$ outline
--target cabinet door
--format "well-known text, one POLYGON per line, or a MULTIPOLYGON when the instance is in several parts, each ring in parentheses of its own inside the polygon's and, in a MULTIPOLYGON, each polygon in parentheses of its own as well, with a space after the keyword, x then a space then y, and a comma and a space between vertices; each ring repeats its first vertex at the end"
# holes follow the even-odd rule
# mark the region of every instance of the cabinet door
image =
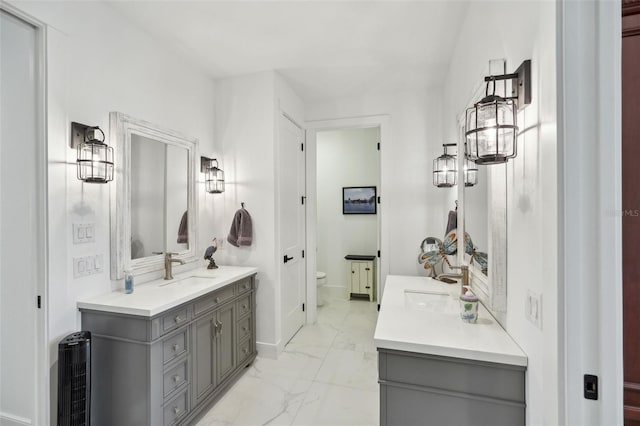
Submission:
POLYGON ((216 330, 215 323, 216 317, 215 313, 211 313, 196 321, 193 327, 193 375, 192 373, 194 395, 193 400, 194 406, 198 404, 202 399, 206 397, 216 384, 215 377, 215 368, 214 364, 215 360, 215 340, 216 330))
POLYGON ((235 303, 231 303, 217 310, 216 315, 218 328, 216 348, 217 383, 221 382, 229 374, 233 371, 236 365, 236 353, 235 318, 235 303))
POLYGON ((351 271, 350 290, 351 293, 360 293, 360 277, 361 275, 360 262, 350 262, 351 271))
POLYGON ((365 294, 371 293, 372 275, 372 270, 370 262, 361 262, 359 266, 360 272, 360 278, 359 283, 360 293, 365 294))

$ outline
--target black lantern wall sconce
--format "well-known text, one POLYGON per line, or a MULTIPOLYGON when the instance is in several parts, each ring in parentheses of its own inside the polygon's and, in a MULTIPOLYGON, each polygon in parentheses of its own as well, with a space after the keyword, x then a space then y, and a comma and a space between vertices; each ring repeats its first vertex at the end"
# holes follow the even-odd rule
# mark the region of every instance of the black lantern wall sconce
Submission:
POLYGON ((88 183, 106 183, 112 181, 114 176, 114 157, 113 148, 108 146, 105 142, 105 136, 103 131, 97 126, 89 126, 75 122, 71 122, 71 139, 70 143, 71 147, 77 150, 77 178, 88 183))
POLYGON ((444 154, 438 157, 433 160, 433 184, 438 187, 445 188, 456 186, 457 176, 457 160, 456 156, 452 155, 447 152, 447 148, 456 146, 456 144, 443 144, 444 154))
POLYGON ((531 60, 525 60, 515 72, 511 74, 488 76, 484 78, 486 85, 485 97, 466 111, 465 124, 465 157, 479 165, 487 165, 503 163, 517 156, 517 138, 519 129, 517 123, 517 112, 531 103, 531 60), (502 97, 495 94, 496 81, 511 80, 511 96, 502 97), (488 88, 492 87, 491 94, 488 88))
POLYGON ((201 159, 201 172, 205 174, 205 190, 209 193, 223 193, 225 189, 225 182, 224 171, 218 167, 218 160, 202 156, 201 159))

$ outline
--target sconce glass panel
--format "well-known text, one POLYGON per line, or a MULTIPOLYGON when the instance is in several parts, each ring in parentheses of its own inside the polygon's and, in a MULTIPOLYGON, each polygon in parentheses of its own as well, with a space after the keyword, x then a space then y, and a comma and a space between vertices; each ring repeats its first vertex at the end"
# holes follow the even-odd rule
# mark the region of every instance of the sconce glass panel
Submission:
POLYGON ((205 188, 207 192, 212 193, 223 193, 225 189, 225 182, 224 171, 218 168, 217 160, 214 159, 206 170, 205 183, 205 188), (212 164, 215 160, 215 165, 212 164))
POLYGON ((473 161, 477 164, 486 165, 503 163, 517 155, 517 136, 518 130, 516 114, 517 108, 514 100, 492 95, 484 98, 466 111, 465 133, 466 141, 466 158, 473 161))
MULTIPOLYGON (((77 178, 88 183, 106 183, 113 180, 114 173, 114 159, 113 148, 107 145, 102 141, 91 138, 77 146, 77 178)), ((95 128, 99 131, 102 132, 99 128, 95 128)))
POLYGON ((455 156, 448 154, 446 145, 444 145, 444 154, 433 160, 433 184, 438 187, 451 187, 456 185, 457 175, 457 160, 455 156))
POLYGON ((475 163, 465 158, 464 171, 464 181, 465 187, 470 187, 476 185, 478 182, 478 169, 475 163))

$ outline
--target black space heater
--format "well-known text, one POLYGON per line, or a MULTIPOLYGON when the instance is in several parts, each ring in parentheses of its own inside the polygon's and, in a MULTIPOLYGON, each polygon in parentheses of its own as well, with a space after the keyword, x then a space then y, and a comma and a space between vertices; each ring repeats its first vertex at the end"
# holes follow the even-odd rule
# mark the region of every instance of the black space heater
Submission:
POLYGON ((58 426, 89 426, 90 422, 91 368, 91 333, 86 330, 68 335, 59 343, 58 360, 58 426))

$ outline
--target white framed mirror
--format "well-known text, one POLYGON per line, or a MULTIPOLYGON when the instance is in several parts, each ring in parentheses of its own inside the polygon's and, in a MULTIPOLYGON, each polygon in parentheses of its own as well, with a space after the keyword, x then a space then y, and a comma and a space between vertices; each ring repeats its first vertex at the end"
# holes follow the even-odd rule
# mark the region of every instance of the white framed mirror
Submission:
MULTIPOLYGON (((484 166, 471 163, 467 166, 478 168, 478 183, 473 186, 462 186, 459 195, 463 212, 459 221, 463 223, 464 231, 469 235, 474 249, 470 255, 469 249, 464 250, 464 263, 469 265, 471 285, 473 291, 488 309, 495 313, 506 313, 507 300, 507 163, 484 166), (477 257, 486 254, 486 262, 479 262, 477 257)), ((458 178, 460 182, 464 182, 465 123, 465 110, 458 117, 459 142, 457 147, 461 158, 458 178)), ((483 75, 505 74, 505 60, 493 60, 483 75)), ((467 108, 484 96, 486 84, 482 83, 475 91, 467 108)), ((498 85, 495 90, 505 90, 504 86, 498 85)))
POLYGON ((164 252, 175 252, 174 258, 188 262, 197 261, 197 198, 195 193, 196 167, 196 153, 198 140, 119 112, 111 112, 110 117, 110 138, 116 152, 115 185, 111 186, 110 198, 111 248, 111 280, 122 279, 126 268, 135 275, 164 270, 164 252))

